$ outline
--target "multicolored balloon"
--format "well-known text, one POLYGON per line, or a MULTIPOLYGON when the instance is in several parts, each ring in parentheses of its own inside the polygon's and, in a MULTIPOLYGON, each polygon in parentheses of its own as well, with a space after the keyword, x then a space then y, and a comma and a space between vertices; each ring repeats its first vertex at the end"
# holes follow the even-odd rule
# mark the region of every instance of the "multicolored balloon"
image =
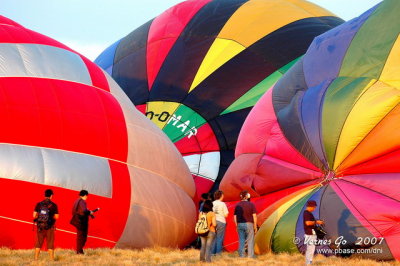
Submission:
POLYGON ((145 24, 111 46, 96 59, 96 63, 107 71, 117 82, 127 94, 136 107, 165 132, 178 148, 188 165, 195 180, 198 195, 209 191, 214 182, 218 183, 233 159, 238 133, 251 108, 266 90, 280 78, 284 72, 303 55, 314 37, 344 22, 324 9, 303 0, 189 0, 170 8, 159 16, 145 24))
POLYGON ((191 241, 196 218, 196 208, 192 198, 195 193, 195 185, 188 169, 180 154, 170 140, 138 111, 112 78, 96 65, 59 42, 25 28, 0 15, 0 122, 2 126, 0 133, 0 198, 2 202, 0 209, 0 246, 25 249, 32 248, 35 234, 32 229, 32 215, 35 204, 43 199, 45 189, 52 188, 55 194, 53 200, 58 204, 60 217, 57 223, 56 247, 73 248, 76 242, 75 230, 70 224, 72 206, 81 188, 89 191, 88 207, 102 207, 96 218, 90 224, 87 247, 129 247, 140 248, 154 246, 184 246, 191 241))
POLYGON ((239 137, 235 159, 220 185, 226 193, 226 198, 235 200, 240 189, 248 189, 255 198, 262 226, 256 237, 256 249, 261 253, 269 251, 280 252, 297 252, 303 250, 304 233, 302 215, 307 200, 312 199, 319 204, 314 216, 326 221, 327 239, 339 247, 321 247, 340 254, 340 250, 351 249, 361 256, 376 259, 400 259, 400 195, 398 191, 400 184, 400 129, 400 42, 399 38, 400 26, 398 13, 400 2, 393 0, 387 0, 358 17, 316 38, 303 58, 298 62, 261 98, 247 118, 239 137), (296 236, 300 241, 294 242, 296 236))

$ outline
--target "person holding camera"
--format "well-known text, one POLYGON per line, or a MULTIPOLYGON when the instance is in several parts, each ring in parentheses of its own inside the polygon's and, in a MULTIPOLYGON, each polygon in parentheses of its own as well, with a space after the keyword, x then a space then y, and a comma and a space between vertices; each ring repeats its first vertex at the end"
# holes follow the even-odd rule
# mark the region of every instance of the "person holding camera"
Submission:
POLYGON ((312 212, 315 211, 317 205, 316 201, 310 199, 307 203, 306 208, 303 213, 303 222, 305 234, 305 238, 306 252, 305 254, 306 258, 306 265, 310 265, 312 262, 315 250, 316 245, 317 237, 316 233, 317 225, 321 225, 324 224, 324 220, 316 220, 312 212))
POLYGON ((34 256, 35 260, 38 260, 41 248, 46 238, 48 252, 51 260, 54 260, 54 245, 55 223, 59 217, 58 208, 56 204, 51 200, 54 194, 51 189, 46 189, 44 194, 45 198, 44 200, 36 204, 33 214, 34 223, 36 223, 37 227, 37 237, 35 245, 35 254, 34 256))
POLYGON ((237 228, 238 235, 239 239, 239 256, 244 258, 245 254, 245 243, 247 243, 248 249, 248 258, 254 258, 254 237, 257 230, 257 218, 256 209, 254 203, 249 201, 250 197, 250 193, 244 189, 240 194, 241 201, 235 206, 234 215, 234 222, 237 228))
POLYGON ((74 202, 72 210, 72 218, 70 222, 72 225, 76 227, 77 231, 77 237, 76 254, 84 254, 83 248, 86 243, 88 234, 89 216, 94 219, 93 213, 99 210, 99 208, 91 211, 87 207, 86 201, 89 194, 87 190, 81 190, 79 194, 79 198, 74 202))

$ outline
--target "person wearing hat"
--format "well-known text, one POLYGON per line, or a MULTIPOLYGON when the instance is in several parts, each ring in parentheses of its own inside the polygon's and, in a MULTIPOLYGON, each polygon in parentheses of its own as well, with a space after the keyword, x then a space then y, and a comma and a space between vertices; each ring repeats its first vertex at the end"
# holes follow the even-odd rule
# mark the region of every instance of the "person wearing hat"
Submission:
POLYGON ((316 233, 315 230, 317 224, 324 224, 324 221, 320 220, 316 220, 312 212, 315 211, 317 205, 316 201, 312 200, 307 201, 307 206, 303 214, 304 227, 305 235, 305 243, 307 247, 305 255, 306 257, 306 265, 310 265, 312 263, 313 257, 315 250, 315 246, 317 239, 316 233))

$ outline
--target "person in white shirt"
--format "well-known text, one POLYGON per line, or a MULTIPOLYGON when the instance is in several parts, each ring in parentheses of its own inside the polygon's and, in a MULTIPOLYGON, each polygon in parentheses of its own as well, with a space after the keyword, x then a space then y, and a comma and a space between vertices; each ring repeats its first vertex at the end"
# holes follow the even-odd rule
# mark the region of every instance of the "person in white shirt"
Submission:
POLYGON ((215 213, 216 217, 217 224, 216 229, 216 236, 213 247, 212 252, 212 254, 218 254, 222 252, 223 248, 223 243, 225 234, 226 224, 226 218, 229 214, 228 209, 226 205, 223 201, 224 196, 222 191, 219 190, 214 193, 214 197, 215 201, 213 203, 213 212, 215 213))

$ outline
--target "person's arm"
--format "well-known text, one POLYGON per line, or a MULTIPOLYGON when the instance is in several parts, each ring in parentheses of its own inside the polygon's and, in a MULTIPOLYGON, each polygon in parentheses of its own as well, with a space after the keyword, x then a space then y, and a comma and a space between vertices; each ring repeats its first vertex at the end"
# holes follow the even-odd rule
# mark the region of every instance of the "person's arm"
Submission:
POLYGON ((256 233, 258 229, 257 226, 257 212, 254 204, 252 204, 252 208, 253 222, 253 228, 255 233, 256 233))
POLYGON ((85 201, 84 200, 80 200, 78 204, 79 204, 78 210, 77 213, 82 216, 89 216, 91 213, 91 211, 87 209, 87 206, 85 201))
POLYGON ((238 225, 237 220, 238 206, 235 206, 234 213, 234 221, 236 228, 238 225))
POLYGON ((39 208, 38 203, 35 207, 33 214, 33 219, 34 219, 38 218, 38 214, 39 208))
POLYGON ((225 203, 224 204, 224 208, 223 206, 224 213, 224 217, 227 218, 229 214, 228 208, 227 207, 225 203))
POLYGON ((307 226, 311 226, 316 224, 316 222, 314 221, 305 221, 305 223, 307 226))
POLYGON ((318 224, 324 224, 324 221, 322 220, 317 220, 315 221, 305 221, 305 224, 308 226, 310 226, 318 224))
POLYGON ((213 213, 212 216, 212 224, 215 228, 217 226, 216 217, 215 213, 213 213))
POLYGON ((54 220, 58 220, 59 218, 58 206, 56 204, 55 206, 55 213, 53 217, 54 220))
POLYGON ((257 228, 257 214, 255 213, 253 213, 253 222, 254 220, 253 228, 255 233, 256 233, 258 229, 257 228))

